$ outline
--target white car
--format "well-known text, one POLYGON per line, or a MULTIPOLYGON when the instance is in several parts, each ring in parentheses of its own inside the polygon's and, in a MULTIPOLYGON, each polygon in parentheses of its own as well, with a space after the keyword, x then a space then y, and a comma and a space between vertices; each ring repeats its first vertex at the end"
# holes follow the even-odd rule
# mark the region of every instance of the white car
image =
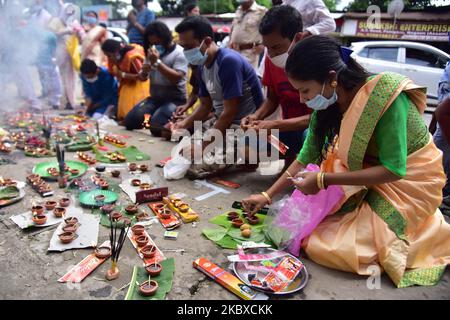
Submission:
POLYGON ((438 84, 444 71, 446 64, 450 59, 450 55, 441 50, 429 45, 415 42, 399 41, 364 41, 351 43, 351 47, 354 52, 351 56, 371 73, 379 73, 385 71, 395 72, 407 76, 419 85, 427 87, 427 95, 429 99, 429 104, 433 105, 437 104, 437 96, 438 84))

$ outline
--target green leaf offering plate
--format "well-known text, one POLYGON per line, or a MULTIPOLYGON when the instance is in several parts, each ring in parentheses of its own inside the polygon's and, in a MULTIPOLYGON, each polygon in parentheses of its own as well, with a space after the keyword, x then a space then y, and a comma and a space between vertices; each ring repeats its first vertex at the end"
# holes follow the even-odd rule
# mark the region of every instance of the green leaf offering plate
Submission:
MULTIPOLYGON (((53 167, 59 170, 59 166, 57 162, 58 161, 49 161, 51 162, 46 162, 40 163, 38 164, 34 167, 32 172, 41 176, 42 178, 50 180, 55 180, 55 182, 58 178, 59 177, 54 177, 50 175, 46 170, 53 167)), ((78 178, 79 177, 85 173, 88 168, 88 165, 84 163, 76 161, 67 161, 65 162, 68 167, 72 169, 76 169, 80 172, 76 175, 73 175, 68 172, 66 173, 70 175, 70 179, 78 178)))
POLYGON ((118 197, 117 193, 107 190, 91 190, 93 191, 84 192, 80 193, 79 198, 81 204, 85 206, 98 208, 106 204, 110 204, 116 202, 118 198, 118 197), (100 202, 95 199, 97 195, 102 195, 106 198, 101 202, 100 202))

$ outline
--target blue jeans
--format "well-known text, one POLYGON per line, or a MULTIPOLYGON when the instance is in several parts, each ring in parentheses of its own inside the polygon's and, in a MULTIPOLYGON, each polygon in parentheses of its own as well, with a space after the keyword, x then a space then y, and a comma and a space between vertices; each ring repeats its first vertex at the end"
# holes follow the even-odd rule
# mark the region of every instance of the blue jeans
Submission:
POLYGON ((145 114, 151 114, 151 119, 150 124, 153 126, 162 126, 166 125, 171 118, 173 113, 176 109, 178 105, 181 105, 185 103, 185 101, 158 101, 150 97, 148 97, 135 106, 127 115, 124 120, 125 127, 129 130, 137 129, 141 129, 145 114))

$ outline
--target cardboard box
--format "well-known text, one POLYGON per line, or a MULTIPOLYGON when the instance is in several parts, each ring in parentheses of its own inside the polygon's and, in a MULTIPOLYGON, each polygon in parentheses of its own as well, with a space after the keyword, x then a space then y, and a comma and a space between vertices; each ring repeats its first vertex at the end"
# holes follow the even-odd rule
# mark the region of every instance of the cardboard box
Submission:
POLYGON ((248 286, 235 276, 216 265, 205 258, 199 258, 192 263, 194 267, 208 276, 242 299, 247 300, 268 300, 268 296, 262 293, 256 291, 248 286))

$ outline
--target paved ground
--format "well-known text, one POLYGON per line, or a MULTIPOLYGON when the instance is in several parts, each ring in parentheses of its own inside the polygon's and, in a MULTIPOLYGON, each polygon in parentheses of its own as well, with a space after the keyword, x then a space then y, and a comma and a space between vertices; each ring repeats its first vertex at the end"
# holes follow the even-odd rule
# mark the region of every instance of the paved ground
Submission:
MULTIPOLYGON (((126 240, 119 264, 121 278, 108 283, 103 277, 110 263, 103 264, 78 286, 74 286, 58 283, 57 279, 92 251, 88 249, 68 251, 63 253, 48 253, 47 248, 54 229, 35 230, 28 232, 23 232, 12 223, 9 216, 26 211, 36 193, 27 187, 27 196, 23 201, 0 210, 0 278, 0 299, 123 299, 127 289, 119 290, 129 282, 133 266, 142 263, 130 242, 126 240)), ((208 223, 209 219, 229 209, 233 201, 239 200, 248 195, 265 189, 273 182, 274 176, 261 176, 256 173, 230 175, 228 179, 242 184, 241 188, 234 190, 228 195, 220 194, 199 203, 192 198, 207 192, 206 188, 196 189, 193 182, 186 179, 168 183, 171 193, 180 192, 188 194, 186 201, 201 214, 201 220, 195 227, 191 224, 183 225, 179 228, 179 237, 177 241, 163 239, 163 228, 158 224, 150 226, 148 232, 162 250, 183 248, 185 253, 165 252, 166 257, 175 257, 176 268, 172 292, 168 294, 167 299, 206 299, 229 300, 238 298, 208 278, 192 267, 192 262, 199 257, 206 257, 222 267, 227 267, 227 255, 233 254, 233 250, 223 250, 201 235, 201 230, 206 227, 213 227, 208 223)), ((302 292, 282 298, 299 300, 308 299, 450 299, 450 269, 447 270, 439 284, 433 287, 417 287, 402 289, 396 289, 387 276, 383 274, 379 289, 369 290, 367 284, 367 278, 322 267, 309 260, 303 258, 310 275, 309 283, 302 292)), ((150 164, 154 164, 168 156, 173 144, 151 137, 147 132, 132 132, 132 137, 126 141, 151 154, 150 164), (149 139, 155 140, 153 144, 148 143, 149 139), (145 141, 138 140, 145 137, 145 141)), ((42 160, 24 157, 20 151, 11 155, 19 164, 0 166, 0 176, 11 177, 24 181, 25 177, 30 174, 34 164, 42 160)), ((108 230, 100 225, 99 244, 108 239, 108 230)), ((127 131, 116 128, 111 131, 119 134, 130 135, 127 131)), ((143 210, 149 211, 145 206, 141 206, 143 210)), ((72 154, 67 157, 72 158, 72 154)))

